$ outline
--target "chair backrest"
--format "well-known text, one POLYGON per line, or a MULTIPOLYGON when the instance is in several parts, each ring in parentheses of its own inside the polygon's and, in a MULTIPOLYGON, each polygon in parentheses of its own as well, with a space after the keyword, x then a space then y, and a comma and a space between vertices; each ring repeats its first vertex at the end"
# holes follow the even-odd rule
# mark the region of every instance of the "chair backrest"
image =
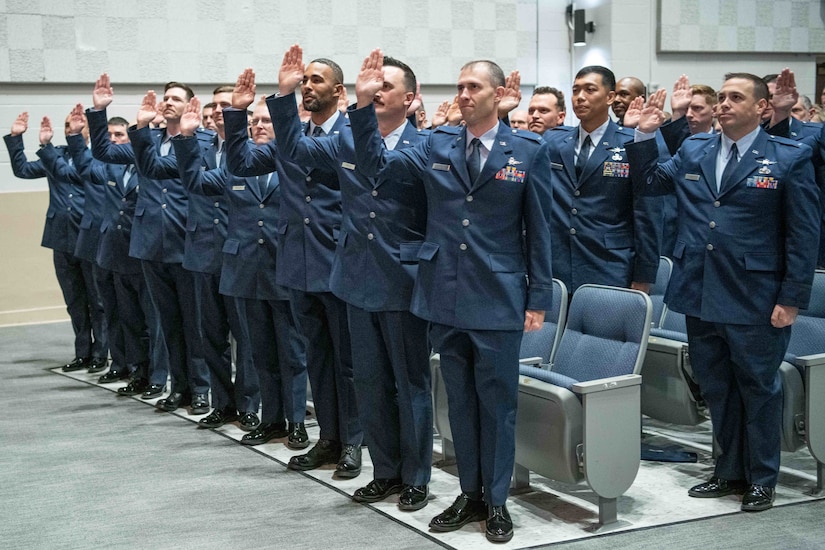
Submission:
POLYGON ((661 327, 667 313, 667 309, 664 300, 664 296, 667 289, 673 268, 673 262, 668 258, 661 255, 655 283, 651 286, 649 294, 652 304, 652 327, 657 328, 661 327))
POLYGON ((825 271, 817 270, 814 277, 810 301, 807 309, 800 310, 797 318, 793 325, 787 354, 794 356, 802 356, 816 354, 825 352, 825 271))
POLYGON ((538 331, 524 333, 520 350, 520 358, 540 357, 542 365, 552 363, 554 353, 558 346, 563 330, 566 319, 568 306, 568 291, 563 282, 557 279, 553 279, 553 301, 552 308, 545 313, 545 321, 543 327, 538 331))
POLYGON ((640 373, 647 346, 652 308, 649 296, 643 292, 622 288, 587 284, 578 288, 574 294, 568 313, 567 323, 554 359, 553 372, 578 381, 585 381, 608 377, 640 373))
POLYGON ((660 328, 651 330, 651 335, 663 337, 686 342, 687 340, 685 315, 665 308, 663 321, 660 328))

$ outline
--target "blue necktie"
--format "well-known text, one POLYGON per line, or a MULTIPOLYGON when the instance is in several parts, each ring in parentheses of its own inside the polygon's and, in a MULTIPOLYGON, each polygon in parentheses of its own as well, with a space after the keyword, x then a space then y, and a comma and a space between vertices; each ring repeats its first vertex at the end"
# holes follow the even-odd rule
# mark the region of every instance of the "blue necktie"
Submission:
POLYGON ((323 131, 321 127, 316 125, 312 133, 313 138, 314 137, 318 137, 323 136, 323 131))
POLYGON ((729 157, 721 177, 719 189, 725 188, 732 176, 734 171, 739 162, 737 145, 733 143, 731 148, 729 157))
POLYGON ((592 144, 592 141, 589 135, 587 135, 582 145, 576 160, 575 169, 576 175, 579 179, 589 157, 589 151, 592 144))
POLYGON ((259 175, 257 179, 258 179, 258 183, 261 195, 265 195, 268 189, 269 174, 264 175, 259 175))
POLYGON ((480 151, 481 143, 478 138, 474 138, 471 142, 471 149, 470 154, 467 160, 467 166, 471 183, 474 183, 479 176, 481 164, 481 156, 480 151))

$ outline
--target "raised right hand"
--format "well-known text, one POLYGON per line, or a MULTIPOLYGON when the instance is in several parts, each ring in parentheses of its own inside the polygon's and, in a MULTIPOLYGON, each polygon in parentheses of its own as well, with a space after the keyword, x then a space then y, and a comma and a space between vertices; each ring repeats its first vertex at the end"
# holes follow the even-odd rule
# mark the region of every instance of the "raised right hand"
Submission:
POLYGON ((93 106, 95 110, 102 110, 108 107, 111 103, 113 99, 113 91, 108 74, 104 73, 97 79, 93 93, 93 106))

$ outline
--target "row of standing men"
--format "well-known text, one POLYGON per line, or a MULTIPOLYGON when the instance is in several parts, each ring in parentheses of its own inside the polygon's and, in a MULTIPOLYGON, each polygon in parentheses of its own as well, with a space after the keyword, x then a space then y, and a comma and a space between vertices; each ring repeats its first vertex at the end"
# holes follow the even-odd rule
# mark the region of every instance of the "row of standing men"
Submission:
MULTIPOLYGON (((321 58, 304 67, 299 46, 286 53, 279 78, 279 93, 254 105, 250 144, 246 109, 255 102, 254 72, 246 70, 235 85, 214 90, 216 136, 200 131, 200 104, 184 84, 169 83, 159 106, 152 91, 145 97, 133 129, 105 117, 114 92, 106 74, 97 81, 86 117, 91 135, 91 155, 81 134, 86 123, 79 105, 67 121, 67 150, 51 147, 49 124, 41 132, 40 163, 24 163, 20 118, 6 140, 17 176, 49 177, 53 202, 47 219, 67 217, 76 194, 64 190, 83 188, 88 212, 99 215, 98 282, 109 326, 113 364, 103 381, 131 378, 119 394, 158 397, 171 375, 171 394, 157 404, 167 411, 190 403, 194 413, 208 413, 210 387, 213 411, 199 423, 212 428, 237 419, 248 430, 241 443, 257 444, 286 436, 289 448, 307 448, 309 441, 303 424, 308 371, 321 435, 313 449, 290 459, 289 468, 303 470, 336 463, 336 476, 353 477, 361 473, 361 443, 367 442, 375 470, 374 479, 352 497, 359 502, 374 502, 398 493, 401 509, 418 510, 427 504, 432 446, 429 353, 439 350, 449 397, 462 492, 454 504, 430 522, 434 531, 456 530, 471 521, 487 519, 486 538, 497 543, 511 539, 513 530, 505 504, 511 471, 517 373, 512 372, 522 331, 538 328, 552 297, 552 274, 572 288, 592 282, 647 290, 657 271, 663 204, 634 188, 626 144, 639 136, 612 123, 607 112, 615 96, 613 73, 602 67, 582 68, 573 85, 574 108, 582 126, 559 128, 544 136, 511 130, 497 119, 507 88, 502 71, 491 62, 467 63, 459 77, 457 101, 465 126, 421 132, 405 120, 416 95, 416 78, 408 66, 374 52, 367 58, 356 83, 358 102, 345 118, 336 108, 344 76, 335 62, 321 58), (311 120, 302 127, 293 93, 299 87, 311 120), (228 334, 237 340, 236 376, 232 381, 228 334), (160 110, 167 121, 165 131, 149 128, 160 110)), ((69 371, 100 355, 80 347, 69 371)), ((674 100, 684 110, 689 88, 683 81, 674 88, 674 100)), ((637 102, 630 114, 647 125, 653 116, 637 102)), ((652 158, 670 157, 659 144, 652 158)), ((689 303, 685 314, 702 317, 689 303)))

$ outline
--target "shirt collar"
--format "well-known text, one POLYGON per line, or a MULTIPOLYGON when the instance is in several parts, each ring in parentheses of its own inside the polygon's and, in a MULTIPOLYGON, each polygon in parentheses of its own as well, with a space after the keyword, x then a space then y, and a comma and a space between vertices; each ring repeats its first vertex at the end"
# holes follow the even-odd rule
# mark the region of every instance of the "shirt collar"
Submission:
POLYGON ((498 123, 489 130, 480 136, 474 136, 468 129, 466 133, 467 135, 466 153, 469 154, 472 140, 477 137, 488 153, 490 152, 495 143, 495 141, 498 131, 498 123))
POLYGON ((743 157, 744 153, 750 149, 758 134, 762 127, 758 126, 752 131, 735 142, 723 133, 721 133, 721 142, 720 153, 724 158, 728 158, 733 143, 736 143, 739 160, 743 157))
POLYGON ((397 145, 406 127, 409 122, 405 119, 403 123, 397 128, 392 131, 386 136, 383 138, 385 145, 388 150, 393 150, 397 145))
POLYGON ((578 145, 577 149, 580 149, 587 135, 591 137, 591 142, 594 147, 600 143, 605 133, 610 122, 609 117, 603 124, 588 134, 581 126, 579 126, 578 141, 578 145))
MULTIPOLYGON (((337 109, 336 112, 320 125, 325 135, 332 135, 332 130, 337 121, 337 120, 341 113, 337 109)), ((314 131, 314 130, 317 125, 310 120, 310 136, 314 131)))

